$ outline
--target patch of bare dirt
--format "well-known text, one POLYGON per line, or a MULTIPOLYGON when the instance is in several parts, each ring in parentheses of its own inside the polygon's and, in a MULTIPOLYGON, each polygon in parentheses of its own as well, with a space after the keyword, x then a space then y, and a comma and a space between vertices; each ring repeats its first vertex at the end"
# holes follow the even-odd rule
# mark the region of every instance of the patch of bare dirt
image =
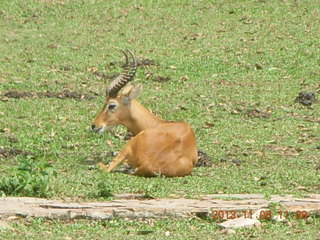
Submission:
POLYGON ((31 155, 31 153, 29 152, 18 149, 13 148, 11 149, 6 148, 2 147, 0 147, 0 158, 8 158, 13 157, 18 155, 27 156, 27 155, 31 155))
POLYGON ((171 78, 170 76, 162 76, 157 74, 153 72, 149 72, 147 73, 146 74, 146 79, 149 80, 157 82, 166 82, 172 79, 171 78))
POLYGON ((91 100, 95 98, 95 97, 90 95, 74 92, 68 89, 64 89, 66 90, 64 90, 60 92, 44 91, 46 92, 29 91, 31 92, 26 91, 22 91, 10 90, 4 93, 1 99, 3 101, 5 101, 11 98, 17 99, 34 98, 39 98, 43 97, 50 98, 69 99, 84 100, 91 100))
POLYGON ((172 77, 166 76, 155 76, 151 78, 152 81, 159 82, 166 82, 172 79, 170 78, 172 77))
MULTIPOLYGON (((70 91, 71 90, 67 89, 60 92, 54 92, 48 91, 43 94, 46 97, 50 98, 54 98, 67 99, 68 98, 80 100, 93 100, 94 98, 93 96, 70 91)), ((41 97, 41 94, 40 95, 41 97)))
POLYGON ((247 116, 254 118, 269 118, 271 115, 271 113, 267 111, 263 111, 256 109, 252 109, 254 110, 249 110, 246 112, 247 116))
POLYGON ((37 96, 35 94, 31 92, 18 91, 12 90, 10 90, 4 94, 5 97, 10 98, 20 99, 21 98, 32 98, 37 96))
POLYGON ((266 119, 271 117, 271 109, 268 109, 264 111, 257 109, 244 109, 247 107, 238 107, 232 110, 231 111, 232 114, 244 114, 249 117, 254 118, 264 118, 266 119))

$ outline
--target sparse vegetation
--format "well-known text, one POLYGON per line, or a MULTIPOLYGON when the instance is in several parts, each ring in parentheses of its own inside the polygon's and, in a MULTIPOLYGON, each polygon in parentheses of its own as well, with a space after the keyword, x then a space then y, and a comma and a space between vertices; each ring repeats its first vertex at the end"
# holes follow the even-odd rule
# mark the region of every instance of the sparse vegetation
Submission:
MULTIPOLYGON (((98 201, 116 193, 144 193, 153 197, 180 197, 197 198, 200 194, 234 193, 293 194, 300 197, 308 193, 320 193, 320 141, 319 64, 320 60, 319 3, 315 0, 276 0, 264 1, 256 0, 196 1, 178 0, 166 1, 144 0, 131 1, 77 0, 52 0, 8 1, 0 0, 0 177, 5 188, 25 190, 19 192, 11 190, 5 194, 43 196, 98 201), (132 49, 141 64, 135 82, 144 86, 139 101, 164 119, 177 121, 182 120, 191 124, 196 134, 199 148, 212 158, 212 167, 197 167, 191 176, 180 178, 142 178, 116 172, 109 174, 99 172, 95 166, 100 161, 109 162, 115 156, 107 153, 118 151, 124 147, 126 131, 120 127, 100 136, 89 131, 92 120, 104 101, 105 88, 123 64, 122 54, 117 49, 132 49), (36 169, 47 169, 47 162, 60 172, 57 178, 44 175, 36 169), (29 172, 15 169, 25 161, 37 167, 29 172), (24 93, 23 97, 12 97, 9 93, 24 93), (298 98, 301 92, 308 92, 308 97, 298 98), (26 159, 31 153, 37 159, 26 159), (50 184, 52 190, 46 191, 50 184)), ((194 219, 173 220, 162 219, 149 222, 117 220, 106 222, 81 221, 70 224, 58 222, 45 222, 41 220, 23 221, 15 226, 19 230, 0 232, 0 238, 9 239, 64 239, 127 238, 127 228, 134 238, 160 238, 168 230, 172 239, 200 238, 245 239, 252 236, 256 239, 318 239, 319 219, 315 218, 311 222, 293 221, 287 224, 267 222, 259 229, 241 230, 232 236, 222 234, 215 223, 194 219), (134 231, 151 230, 145 236, 134 231)))
POLYGON ((51 183, 53 177, 57 177, 58 171, 46 162, 40 161, 29 156, 24 159, 19 161, 19 165, 13 172, 10 176, 6 176, 0 179, 0 195, 4 196, 8 195, 19 196, 48 197, 52 192, 52 187, 51 183))

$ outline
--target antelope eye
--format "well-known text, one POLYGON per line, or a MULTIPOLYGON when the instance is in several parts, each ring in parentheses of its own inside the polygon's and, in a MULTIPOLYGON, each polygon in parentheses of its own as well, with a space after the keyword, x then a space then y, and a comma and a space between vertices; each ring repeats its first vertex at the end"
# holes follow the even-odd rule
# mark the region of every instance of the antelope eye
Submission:
POLYGON ((117 105, 112 103, 108 105, 108 110, 110 110, 114 109, 117 105))

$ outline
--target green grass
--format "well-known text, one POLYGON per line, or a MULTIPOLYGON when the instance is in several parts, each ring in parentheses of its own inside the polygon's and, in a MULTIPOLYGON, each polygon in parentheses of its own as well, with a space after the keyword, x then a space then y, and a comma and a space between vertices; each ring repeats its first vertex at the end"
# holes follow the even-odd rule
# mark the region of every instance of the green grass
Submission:
POLYGON ((217 223, 207 220, 208 221, 194 218, 190 219, 178 219, 162 218, 160 219, 146 219, 148 220, 138 219, 130 220, 116 219, 109 221, 100 221, 102 222, 80 220, 80 221, 63 222, 57 221, 46 221, 42 219, 35 219, 27 221, 18 221, 11 224, 15 231, 7 231, 0 235, 6 239, 29 239, 31 238, 36 240, 45 238, 49 240, 52 239, 100 239, 161 239, 226 239, 230 240, 247 239, 293 239, 309 240, 320 239, 319 231, 320 223, 319 219, 310 219, 308 222, 300 220, 291 220, 287 223, 279 223, 268 221, 263 222, 261 228, 247 229, 241 229, 230 235, 218 227, 217 223))
MULTIPOLYGON (((320 193, 320 167, 319 138, 320 108, 319 102, 308 108, 293 101, 300 91, 319 92, 320 34, 318 24, 320 17, 319 6, 316 0, 250 1, 188 1, 184 0, 162 1, 67 1, 8 1, 0 0, 0 96, 9 90, 38 91, 61 91, 66 88, 76 92, 96 96, 95 100, 81 100, 46 98, 11 99, 0 102, 0 146, 31 152, 40 161, 48 162, 60 171, 58 177, 52 180, 53 190, 50 197, 69 197, 88 200, 103 200, 98 197, 102 186, 112 193, 145 192, 156 197, 182 197, 197 198, 200 194, 234 193, 292 194, 302 196, 307 193, 299 185, 309 192, 320 193), (214 165, 210 168, 196 168, 192 176, 170 179, 160 177, 147 179, 118 173, 105 174, 90 166, 102 160, 107 162, 112 160, 106 153, 110 151, 119 151, 126 143, 110 133, 96 135, 89 131, 92 120, 103 104, 105 90, 109 81, 96 76, 91 69, 95 69, 104 74, 115 74, 121 69, 108 63, 124 60, 118 49, 132 49, 139 60, 146 58, 156 61, 158 65, 139 69, 135 82, 143 85, 143 91, 139 99, 143 104, 167 120, 183 120, 190 123, 195 131, 199 147, 213 158, 214 165), (246 113, 251 110, 259 110, 270 114, 269 118, 252 117, 246 113), (152 81, 149 76, 171 76, 170 81, 161 83, 152 81), (240 166, 233 164, 232 159, 240 159, 240 166), (107 145, 107 140, 112 140, 112 146, 107 145), (10 141, 14 136, 18 141, 10 141)), ((18 161, 27 158, 22 156, 13 156, 8 158, 0 158, 0 176, 10 176, 18 161)), ((278 224, 268 223, 266 233, 262 230, 253 230, 261 240, 264 236, 275 236, 279 232, 285 237, 285 228, 278 224)), ((215 225, 203 222, 204 226, 197 230, 209 238, 219 233, 215 225)), ((69 231, 73 239, 73 225, 54 223, 54 228, 59 232, 69 231)), ((164 219, 156 230, 155 237, 162 233, 172 220, 164 219)), ((311 233, 320 224, 319 223, 298 227, 311 233)), ((116 230, 115 236, 124 232, 125 221, 119 220, 120 231, 116 230)), ((37 229, 42 223, 31 224, 30 230, 37 237, 37 229)), ((187 229, 190 223, 185 219, 177 222, 187 229)), ((124 127, 115 129, 115 133, 125 133, 124 127)), ((182 230, 178 233, 181 239, 186 233, 182 230)), ((90 223, 85 221, 80 223, 83 228, 90 223)), ((99 222, 90 228, 94 233, 99 222)), ((140 229, 138 225, 132 224, 131 229, 140 229)), ((110 229, 117 229, 114 224, 110 229)))

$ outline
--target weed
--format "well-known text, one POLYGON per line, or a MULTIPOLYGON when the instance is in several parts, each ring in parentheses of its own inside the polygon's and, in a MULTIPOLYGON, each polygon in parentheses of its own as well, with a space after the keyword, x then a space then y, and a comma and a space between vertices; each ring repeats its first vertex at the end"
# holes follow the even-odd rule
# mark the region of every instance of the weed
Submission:
POLYGON ((98 183, 97 188, 95 191, 96 193, 93 195, 96 197, 105 198, 109 198, 113 196, 112 192, 111 191, 110 186, 104 181, 100 181, 102 182, 98 183))
MULTIPOLYGON (((320 194, 319 131, 320 124, 319 81, 320 40, 318 23, 320 19, 319 4, 316 0, 250 1, 246 0, 206 1, 202 0, 192 1, 181 0, 163 1, 138 0, 107 1, 97 0, 31 1, 12 0, 0 2, 0 144, 4 150, 0 154, 1 187, 16 189, 19 184, 25 189, 24 176, 18 176, 23 171, 15 169, 13 175, 10 169, 11 165, 26 152, 43 152, 43 161, 53 160, 56 167, 63 170, 51 185, 55 191, 51 194, 57 198, 86 196, 92 200, 114 193, 143 193, 150 197, 185 197, 196 198, 202 195, 221 193, 259 193, 269 196, 276 194, 304 195, 306 191, 320 194), (192 175, 182 178, 144 178, 113 172, 109 174, 102 173, 83 164, 85 159, 91 159, 95 162, 110 160, 106 153, 122 150, 125 140, 111 133, 96 136, 88 130, 95 115, 103 105, 105 89, 124 61, 118 49, 132 48, 141 64, 134 82, 142 84, 144 90, 139 98, 140 102, 166 120, 188 122, 194 129, 199 147, 212 157, 212 167, 196 167, 192 175), (302 98, 303 104, 294 101, 300 92, 315 93, 315 97, 302 98), (9 91, 24 93, 4 96, 9 91), (82 96, 93 96, 96 100, 90 100, 82 96), (76 95, 64 93, 66 88, 76 95), (20 140, 16 142, 9 141, 14 138, 20 140), (103 178, 106 183, 99 184, 103 178)), ((241 230, 230 236, 216 236, 222 233, 213 225, 190 221, 166 219, 155 223, 154 233, 145 237, 161 239, 165 229, 172 229, 170 238, 179 239, 202 238, 248 239, 253 235, 258 239, 319 239, 319 218, 311 224, 296 227, 268 221, 261 229, 241 230)), ((45 234, 46 239, 116 239, 137 238, 126 231, 146 230, 146 223, 118 220, 102 230, 90 220, 77 224, 34 224, 0 235, 0 239, 43 239, 45 234)), ((120 127, 114 130, 118 136, 127 133, 120 127)), ((41 179, 43 175, 28 172, 31 178, 41 179)), ((25 195, 24 191, 10 190, 11 194, 25 195)))
POLYGON ((152 184, 148 184, 145 189, 144 193, 143 198, 150 199, 156 198, 155 197, 158 190, 157 186, 156 185, 151 183, 152 184))
POLYGON ((49 164, 43 161, 39 161, 29 156, 24 159, 19 161, 19 165, 11 176, 3 177, 0 183, 0 195, 16 195, 23 196, 44 197, 48 196, 52 190, 51 185, 51 179, 54 175, 55 178, 59 172, 49 164))

